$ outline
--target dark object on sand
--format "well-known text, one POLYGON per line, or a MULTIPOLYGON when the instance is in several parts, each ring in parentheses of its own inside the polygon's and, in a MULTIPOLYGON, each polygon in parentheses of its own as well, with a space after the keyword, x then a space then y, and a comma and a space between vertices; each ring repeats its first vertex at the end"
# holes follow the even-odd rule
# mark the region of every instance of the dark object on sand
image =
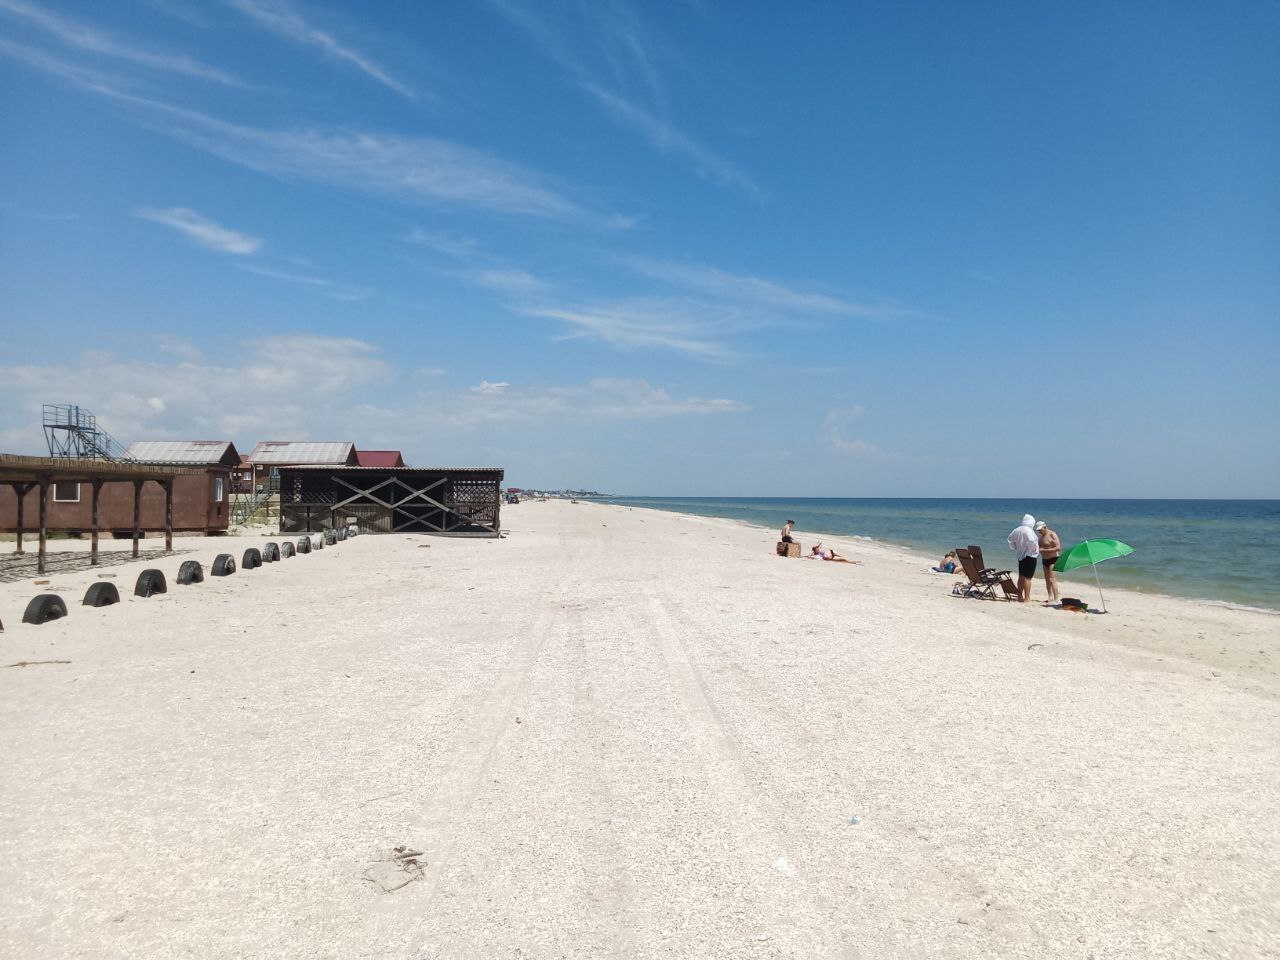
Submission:
POLYGON ((264 545, 261 556, 264 563, 275 562, 280 559, 280 552, 278 544, 274 542, 269 542, 264 545))
POLYGON ((233 557, 229 554, 224 553, 216 556, 211 569, 211 575, 219 577, 231 575, 236 572, 236 565, 233 557))
POLYGON ((55 594, 41 594, 31 599, 24 612, 22 623, 41 624, 67 616, 67 608, 62 598, 55 594))
POLYGON ((157 594, 167 593, 167 583, 163 573, 159 570, 153 568, 142 571, 135 585, 134 595, 140 597, 147 598, 157 594))
POLYGON ((262 565, 262 559, 261 552, 256 548, 247 548, 243 554, 241 564, 242 568, 248 570, 254 569, 262 565))
POLYGON ((177 583, 180 585, 187 585, 203 582, 204 578, 203 569, 200 563, 194 560, 188 560, 183 562, 180 566, 177 577, 177 583))
POLYGON ((97 608, 119 603, 120 599, 117 587, 112 583, 105 581, 100 581, 92 584, 87 590, 81 605, 84 605, 97 608))
POLYGON ((312 549, 311 539, 308 537, 304 537, 297 540, 296 549, 297 547, 297 553, 302 554, 310 553, 312 549))
POLYGON ((295 554, 295 547, 293 543, 287 541, 281 545, 280 552, 281 558, 292 558, 295 554))

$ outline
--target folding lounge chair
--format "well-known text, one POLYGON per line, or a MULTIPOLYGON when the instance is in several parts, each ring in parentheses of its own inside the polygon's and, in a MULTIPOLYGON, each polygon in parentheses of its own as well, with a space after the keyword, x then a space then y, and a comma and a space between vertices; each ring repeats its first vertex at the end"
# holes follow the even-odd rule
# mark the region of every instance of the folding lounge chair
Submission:
POLYGON ((1016 586, 1009 577, 1007 572, 984 570, 978 566, 969 550, 962 548, 957 548, 956 552, 970 584, 967 595, 984 599, 996 599, 996 588, 1000 587, 1005 599, 1018 599, 1019 595, 1016 586))
POLYGON ((969 545, 968 550, 976 565, 980 571, 993 573, 999 576, 1011 576, 1012 570, 997 571, 986 566, 983 556, 982 548, 977 545, 969 545))
POLYGON ((976 545, 969 545, 968 549, 981 576, 989 580, 993 580, 1002 588, 1006 599, 1020 601, 1021 597, 1013 580, 1011 570, 997 570, 985 566, 981 547, 976 545))

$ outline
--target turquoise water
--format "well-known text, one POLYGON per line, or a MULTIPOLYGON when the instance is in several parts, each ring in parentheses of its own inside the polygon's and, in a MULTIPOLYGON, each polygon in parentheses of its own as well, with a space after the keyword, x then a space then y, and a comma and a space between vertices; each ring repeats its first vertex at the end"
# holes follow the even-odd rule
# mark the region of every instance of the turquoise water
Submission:
MULTIPOLYGON (((1115 538, 1135 547, 1134 555, 1105 562, 1097 569, 1104 592, 1108 586, 1280 610, 1280 500, 1103 500, 675 498, 611 498, 608 502, 707 516, 729 518, 777 530, 791 517, 800 529, 833 535, 866 537, 913 548, 934 559, 956 546, 981 545, 987 565, 1014 566, 1006 538, 1025 512, 1044 520, 1060 534, 1064 548, 1085 538, 1115 538)), ((1096 595, 1092 570, 1085 568, 1060 576, 1085 598, 1096 595)))

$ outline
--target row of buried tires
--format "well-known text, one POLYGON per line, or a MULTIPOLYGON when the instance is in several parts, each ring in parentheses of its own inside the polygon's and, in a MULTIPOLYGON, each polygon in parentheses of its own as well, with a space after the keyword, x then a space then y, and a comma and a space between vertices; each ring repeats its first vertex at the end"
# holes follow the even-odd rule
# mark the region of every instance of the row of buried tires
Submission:
MULTIPOLYGON (((319 538, 303 537, 294 542, 267 542, 262 548, 252 547, 245 550, 238 569, 251 570, 263 565, 318 550, 357 535, 354 529, 339 528, 335 530, 326 530, 319 538)), ((46 593, 34 597, 27 606, 22 619, 23 623, 40 624, 68 616, 68 609, 62 596, 46 593)), ((134 596, 145 598, 168 592, 168 585, 164 573, 160 569, 150 568, 140 572, 134 588, 134 596)), ((117 585, 108 581, 99 581, 90 585, 82 601, 83 606, 102 607, 121 602, 117 585)), ((205 570, 196 559, 181 562, 176 579, 177 585, 189 585, 204 582, 205 570)), ((238 570, 235 558, 231 554, 222 553, 215 558, 209 572, 212 577, 232 576, 238 570)))

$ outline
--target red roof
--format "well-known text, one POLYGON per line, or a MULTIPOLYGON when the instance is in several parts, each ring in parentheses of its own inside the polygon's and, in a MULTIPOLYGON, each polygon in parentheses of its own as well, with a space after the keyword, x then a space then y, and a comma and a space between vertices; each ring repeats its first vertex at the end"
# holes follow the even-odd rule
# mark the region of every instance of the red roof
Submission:
POLYGON ((357 450, 356 453, 358 466, 383 468, 396 467, 404 467, 405 465, 401 452, 397 450, 357 450))

